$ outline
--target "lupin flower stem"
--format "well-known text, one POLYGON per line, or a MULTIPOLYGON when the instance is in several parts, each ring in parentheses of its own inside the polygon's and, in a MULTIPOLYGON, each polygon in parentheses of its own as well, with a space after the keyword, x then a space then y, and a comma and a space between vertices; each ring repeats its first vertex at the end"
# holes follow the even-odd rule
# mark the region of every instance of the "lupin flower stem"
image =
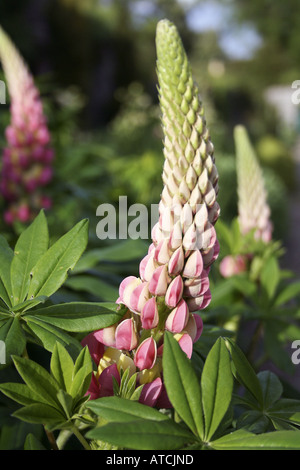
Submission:
POLYGON ((270 219, 270 209, 267 200, 267 195, 262 172, 247 132, 243 126, 239 125, 234 128, 234 136, 236 148, 237 168, 238 196, 238 203, 239 221, 241 232, 244 234, 253 229, 256 230, 254 234, 257 239, 261 239, 266 242, 270 241, 272 237, 272 225, 270 219))
POLYGON ((52 164, 54 153, 50 145, 50 136, 42 107, 40 96, 29 70, 13 43, 0 26, 0 58, 6 79, 11 100, 11 122, 6 130, 7 146, 4 150, 0 183, 0 190, 6 202, 7 207, 4 218, 7 223, 11 224, 18 220, 25 223, 34 217, 41 208, 48 209, 51 205, 51 200, 39 190, 44 187, 52 180, 52 164))
MULTIPOLYGON (((238 189, 238 221, 241 234, 245 235, 252 231, 256 240, 268 243, 272 240, 272 235, 273 227, 270 218, 271 211, 267 201, 267 194, 261 169, 253 147, 250 141, 247 131, 243 125, 237 125, 234 130, 234 136, 236 151, 237 183, 238 189)), ((233 254, 225 256, 220 263, 220 272, 222 276, 228 278, 248 270, 249 261, 253 256, 252 252, 233 254)))
MULTIPOLYGON (((164 135, 164 152, 165 160, 162 177, 164 185, 159 206, 159 220, 152 230, 152 242, 146 255, 141 261, 139 268, 140 277, 129 276, 120 283, 118 304, 125 314, 117 326, 113 340, 117 349, 122 343, 122 354, 135 363, 137 374, 137 383, 145 384, 139 400, 151 406, 164 407, 170 406, 164 390, 163 381, 162 359, 165 331, 170 331, 188 357, 192 355, 193 343, 198 340, 202 332, 203 324, 198 311, 204 309, 211 300, 208 275, 211 266, 219 254, 219 247, 214 226, 219 216, 219 206, 216 200, 218 191, 218 175, 213 154, 214 150, 206 124, 203 107, 198 92, 198 88, 193 79, 187 57, 176 27, 169 20, 163 20, 158 23, 156 36, 157 58, 157 70, 159 85, 159 96, 162 113, 162 124, 164 135)), ((105 347, 111 346, 112 342, 107 343, 103 340, 105 347)), ((101 339, 106 336, 103 329, 101 339)), ((97 392, 101 395, 100 387, 97 392)))

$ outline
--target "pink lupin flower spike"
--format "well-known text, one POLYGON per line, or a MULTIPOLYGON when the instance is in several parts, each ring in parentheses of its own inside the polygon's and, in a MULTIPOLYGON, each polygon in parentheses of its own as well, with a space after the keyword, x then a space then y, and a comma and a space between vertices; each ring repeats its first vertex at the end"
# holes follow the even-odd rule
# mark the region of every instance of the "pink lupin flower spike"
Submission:
POLYGON ((43 188, 50 183, 53 177, 53 170, 52 163, 54 156, 53 150, 50 146, 50 136, 42 106, 40 96, 28 68, 12 42, 0 26, 0 60, 2 64, 11 100, 11 121, 6 130, 7 145, 3 153, 3 161, 0 179, 0 191, 6 203, 4 218, 7 224, 12 224, 18 220, 25 223, 31 220, 41 208, 49 209, 52 203, 50 199, 43 194, 43 188))

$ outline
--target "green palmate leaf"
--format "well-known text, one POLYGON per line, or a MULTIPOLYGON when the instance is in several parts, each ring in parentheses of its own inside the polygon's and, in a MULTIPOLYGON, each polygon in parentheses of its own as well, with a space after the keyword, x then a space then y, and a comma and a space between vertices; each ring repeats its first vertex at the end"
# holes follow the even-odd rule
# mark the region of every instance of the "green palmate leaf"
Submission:
POLYGON ((1 392, 18 403, 25 405, 29 405, 37 402, 41 402, 40 396, 37 394, 26 385, 17 383, 6 383, 0 385, 1 392))
POLYGON ((277 431, 255 435, 243 430, 240 430, 227 435, 211 443, 211 448, 218 450, 300 450, 300 431, 277 431))
POLYGON ((262 269, 260 279, 261 285, 267 294, 268 298, 272 299, 275 294, 278 284, 280 280, 280 271, 277 259, 274 257, 272 257, 267 260, 262 269))
POLYGON ((255 410, 250 410, 240 415, 236 423, 237 429, 243 428, 248 431, 256 434, 266 432, 270 426, 270 421, 267 416, 264 415, 261 411, 255 410))
POLYGON ((164 421, 169 419, 168 417, 155 409, 137 402, 128 400, 128 399, 116 397, 105 397, 88 402, 86 406, 93 411, 96 415, 100 416, 109 422, 129 422, 140 419, 159 421, 164 421))
POLYGON ((122 314, 117 312, 117 305, 114 303, 78 302, 72 302, 68 303, 55 305, 34 311, 34 317, 50 324, 71 332, 84 332, 99 329, 110 326, 120 320, 122 314))
POLYGON ((228 351, 222 339, 219 338, 207 356, 203 369, 201 381, 202 401, 205 420, 205 439, 208 440, 212 437, 222 420, 231 402, 233 387, 233 378, 231 370, 231 363, 228 351))
POLYGON ((73 379, 70 389, 70 394, 74 399, 78 398, 82 398, 87 391, 89 387, 91 381, 92 369, 92 364, 90 361, 90 364, 85 365, 82 367, 80 369, 76 374, 73 379))
POLYGON ((40 304, 40 303, 44 303, 49 298, 45 296, 39 296, 32 300, 28 300, 14 306, 13 309, 14 313, 22 312, 23 313, 32 308, 40 304))
POLYGON ((14 416, 24 421, 36 424, 55 424, 62 423, 66 422, 64 414, 57 409, 49 405, 45 404, 37 403, 39 404, 34 404, 23 407, 13 413, 13 417, 14 416))
POLYGON ((33 333, 41 342, 44 348, 49 351, 52 352, 57 342, 61 343, 69 352, 73 356, 74 353, 76 356, 81 349, 81 344, 74 338, 60 329, 40 319, 33 316, 26 316, 26 321, 28 326, 33 333))
POLYGON ((63 283, 66 279, 69 271, 73 269, 86 247, 88 239, 88 220, 83 220, 61 238, 52 246, 47 251, 39 260, 32 270, 32 279, 29 287, 28 298, 32 298, 43 295, 50 297, 63 283))
POLYGON ((21 234, 16 244, 14 252, 14 257, 11 264, 11 276, 13 299, 14 306, 24 301, 27 295, 30 282, 30 276, 32 268, 34 267, 47 250, 49 245, 49 237, 47 221, 43 211, 42 210, 30 226, 21 234))
POLYGON ((74 365, 73 361, 71 357, 61 343, 57 342, 54 347, 53 352, 51 357, 50 368, 52 376, 55 378, 61 388, 69 392, 72 382, 73 377, 74 365))
POLYGON ((12 303, 12 288, 10 275, 10 271, 11 265, 14 255, 13 250, 9 246, 7 242, 4 237, 0 236, 0 277, 3 284, 5 288, 7 295, 7 300, 9 300, 9 305, 13 304, 12 303))
POLYGON ((261 407, 263 407, 263 395, 260 383, 252 367, 239 347, 230 339, 226 338, 225 343, 230 353, 233 362, 234 368, 234 372, 236 376, 238 381, 249 390, 256 399, 261 407))
POLYGON ((34 434, 31 433, 27 435, 24 445, 24 450, 47 450, 41 442, 36 438, 34 434))
POLYGON ((73 397, 70 395, 64 390, 61 390, 61 388, 57 394, 57 397, 61 405, 67 419, 67 420, 71 418, 72 416, 73 401, 73 397))
POLYGON ((0 297, 4 302, 5 307, 7 307, 11 305, 11 299, 10 299, 6 289, 0 277, 0 297))
POLYGON ((92 367, 91 356, 89 350, 87 346, 85 346, 80 353, 77 358, 75 362, 74 369, 73 377, 75 377, 75 376, 80 369, 86 366, 90 367, 92 371, 92 367))
POLYGON ((260 382, 263 395, 264 405, 264 409, 268 409, 272 405, 280 398, 283 392, 283 388, 281 383, 277 376, 273 373, 269 371, 263 371, 259 372, 257 376, 260 382))
POLYGON ((88 432, 86 437, 103 441, 120 447, 137 450, 159 450, 180 449, 186 444, 195 441, 195 436, 179 425, 170 420, 158 421, 140 419, 136 421, 126 422, 113 422, 103 426, 94 429, 88 432))
POLYGON ((9 363, 11 362, 11 355, 22 355, 26 345, 26 339, 18 318, 12 316, 6 320, 0 322, 0 340, 4 342, 5 346, 6 358, 6 362, 9 363))
POLYGON ((35 362, 29 359, 14 356, 13 359, 15 365, 20 375, 29 388, 32 391, 39 396, 39 402, 51 405, 57 407, 58 402, 57 398, 57 394, 59 390, 59 386, 56 380, 51 376, 48 371, 35 362))
POLYGON ((286 420, 290 422, 295 424, 300 425, 300 400, 288 399, 283 398, 272 405, 272 406, 268 411, 268 415, 273 418, 277 418, 281 420, 286 420))
POLYGON ((300 281, 298 281, 290 284, 281 290, 280 291, 277 296, 275 302, 275 306, 279 306, 286 303, 291 300, 295 297, 300 295, 300 281))
POLYGON ((288 430, 297 430, 298 428, 291 423, 287 422, 287 421, 276 418, 270 417, 271 420, 275 430, 279 431, 288 430))
POLYGON ((180 347, 178 343, 168 331, 165 335, 164 344, 163 361, 164 381, 169 399, 177 412, 181 418, 194 433, 202 438, 204 437, 204 426, 202 412, 200 388, 196 374, 193 369, 191 362, 187 357, 180 347))

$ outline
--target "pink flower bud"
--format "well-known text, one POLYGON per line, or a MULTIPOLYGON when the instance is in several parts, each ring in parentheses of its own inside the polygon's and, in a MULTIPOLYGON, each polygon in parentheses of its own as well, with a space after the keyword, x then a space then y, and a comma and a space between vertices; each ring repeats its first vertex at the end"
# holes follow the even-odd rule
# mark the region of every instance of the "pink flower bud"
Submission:
POLYGON ((168 239, 163 239, 165 240, 160 241, 156 247, 154 253, 154 259, 160 264, 165 264, 169 262, 170 257, 170 253, 168 245, 169 242, 168 239))
POLYGON ((202 272, 203 268, 203 261, 202 257, 201 252, 197 249, 190 254, 185 264, 182 275, 185 277, 190 278, 194 278, 199 277, 202 272))
POLYGON ((195 320, 197 328, 197 332, 195 337, 193 338, 193 342, 196 342, 200 337, 202 333, 203 329, 203 321, 201 317, 197 314, 193 314, 193 316, 195 320))
POLYGON ((37 138, 39 142, 43 145, 47 145, 49 143, 50 139, 50 135, 48 129, 44 126, 40 128, 39 128, 37 132, 37 138))
POLYGON ((148 282, 143 282, 134 289, 131 294, 130 299, 128 306, 132 311, 140 313, 142 310, 150 295, 149 293, 148 286, 148 282))
POLYGON ((180 220, 178 220, 174 225, 169 240, 169 246, 171 250, 175 250, 180 247, 181 247, 182 243, 182 230, 180 222, 180 220))
POLYGON ((175 275, 180 274, 182 270, 184 265, 184 254, 182 246, 181 246, 175 250, 170 259, 168 265, 168 270, 170 275, 175 275))
POLYGON ((155 248, 155 247, 154 243, 151 243, 148 249, 148 254, 151 254, 152 252, 155 248))
POLYGON ((168 283, 168 276, 167 269, 166 265, 163 265, 156 268, 151 278, 149 283, 149 287, 148 287, 151 294, 160 296, 165 295, 167 289, 168 283))
POLYGON ((203 261, 204 267, 205 269, 209 267, 218 257, 220 250, 220 246, 218 241, 217 239, 214 245, 208 252, 203 255, 203 261))
POLYGON ((123 320, 117 327, 115 335, 116 343, 116 348, 120 350, 126 350, 130 351, 137 347, 138 341, 134 326, 133 318, 123 320))
POLYGON ((141 279, 145 281, 150 281, 151 278, 156 268, 155 263, 154 265, 153 255, 151 251, 150 253, 145 256, 141 261, 139 267, 139 271, 141 279))
POLYGON ((180 333, 185 327, 188 321, 189 315, 189 310, 187 305, 185 301, 182 299, 179 303, 176 308, 174 308, 168 316, 166 321, 165 324, 165 328, 169 331, 173 332, 174 333, 180 333))
POLYGON ((166 206, 168 207, 164 207, 161 213, 161 215, 159 219, 159 224, 161 229, 168 238, 170 234, 174 224, 174 216, 173 212, 170 207, 166 206))
POLYGON ((120 302, 125 304, 128 308, 130 308, 131 302, 131 295, 135 288, 141 284, 142 282, 141 280, 133 276, 129 276, 122 281, 119 287, 119 298, 120 302))
POLYGON ((155 297, 151 297, 145 304, 143 308, 141 313, 141 317, 142 327, 145 329, 150 329, 154 328, 158 325, 159 317, 158 310, 155 297))
POLYGON ((180 217, 180 220, 181 224, 183 233, 185 234, 189 228, 193 223, 193 214, 191 206, 187 203, 183 206, 180 217))
POLYGON ((158 377, 152 382, 143 385, 143 387, 139 400, 140 403, 153 407, 155 406, 158 399, 162 390, 162 381, 160 377, 158 377))
POLYGON ((109 347, 116 347, 115 334, 117 325, 116 324, 109 327, 104 328, 94 332, 94 337, 100 342, 109 347))
POLYGON ((235 256, 229 255, 223 258, 221 262, 219 267, 221 275, 225 278, 229 278, 230 277, 238 274, 242 272, 246 271, 247 267, 246 260, 244 256, 240 255, 235 256))
POLYGON ((183 240, 183 246, 186 251, 194 250, 197 248, 199 248, 197 244, 197 233, 195 225, 192 223, 185 233, 183 240))
POLYGON ((127 286, 134 280, 136 280, 138 279, 134 276, 129 276, 125 278, 124 278, 120 284, 119 287, 119 295, 122 300, 124 292, 124 291, 127 286))
POLYGON ((183 333, 178 340, 178 342, 181 348, 186 354, 189 359, 191 358, 193 350, 193 342, 191 337, 187 333, 183 333))
POLYGON ((152 337, 149 337, 142 342, 137 349, 134 358, 134 363, 139 370, 150 369, 154 366, 156 359, 157 354, 157 350, 156 343, 152 337))
POLYGON ((209 222, 208 221, 204 231, 199 238, 200 238, 199 244, 199 248, 201 248, 203 252, 203 253, 207 253, 215 244, 217 238, 216 236, 216 232, 214 226, 209 222))
POLYGON ((44 185, 48 184, 52 178, 53 174, 53 169, 50 167, 45 167, 42 171, 40 175, 39 180, 38 179, 39 184, 44 185))
POLYGON ((185 325, 185 332, 188 333, 191 338, 192 338, 193 342, 197 334, 197 325, 194 316, 195 315, 191 313, 190 312, 189 317, 186 327, 185 325))
POLYGON ((192 279, 189 279, 185 280, 184 285, 184 296, 189 297, 198 297, 204 294, 209 288, 209 281, 208 274, 207 270, 203 270, 200 276, 196 278, 192 279))
POLYGON ((31 216, 30 210, 27 204, 23 204, 18 208, 17 213, 17 217, 21 222, 25 223, 29 221, 31 216))
POLYGON ((151 233, 151 237, 155 245, 156 245, 165 238, 160 228, 159 223, 158 221, 153 227, 151 233))
POLYGON ((203 295, 198 297, 192 298, 187 298, 186 301, 190 312, 194 312, 207 307, 209 304, 211 300, 211 294, 210 290, 207 290, 203 295))
POLYGON ((11 126, 10 126, 6 128, 5 133, 6 138, 9 143, 12 147, 14 147, 18 146, 18 135, 15 129, 11 126))
POLYGON ((183 290, 183 282, 182 278, 179 274, 177 277, 173 279, 171 283, 169 284, 165 297, 165 302, 167 306, 172 307, 176 307, 182 296, 183 290))

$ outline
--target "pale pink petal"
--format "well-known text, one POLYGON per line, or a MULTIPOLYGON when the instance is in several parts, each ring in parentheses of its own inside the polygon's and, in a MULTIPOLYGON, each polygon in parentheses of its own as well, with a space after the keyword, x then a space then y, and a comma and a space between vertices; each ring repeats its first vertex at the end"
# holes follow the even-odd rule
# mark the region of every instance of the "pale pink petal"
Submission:
POLYGON ((127 350, 129 351, 133 349, 137 346, 137 342, 138 342, 132 318, 124 320, 118 325, 115 335, 116 341, 116 348, 120 350, 127 350))
POLYGON ((115 347, 115 335, 117 324, 111 326, 94 332, 94 335, 97 340, 102 343, 106 346, 111 347, 115 347))
POLYGON ((134 358, 134 362, 136 366, 141 370, 147 369, 151 369, 154 365, 155 361, 156 361, 157 351, 156 343, 152 337, 149 337, 142 342, 137 349, 134 358))
POLYGON ((177 277, 175 277, 169 285, 165 296, 165 301, 166 305, 172 308, 172 307, 176 307, 182 296, 183 290, 183 282, 182 278, 179 274, 177 277))
POLYGON ((150 329, 154 328, 158 325, 159 317, 158 310, 155 297, 151 297, 145 304, 141 313, 141 317, 142 327, 145 329, 150 329))
POLYGON ((149 282, 149 290, 151 294, 160 296, 165 295, 167 289, 168 283, 168 278, 167 269, 166 265, 163 265, 156 268, 149 282))
POLYGON ((191 358, 193 350, 193 342, 191 337, 186 333, 184 333, 178 342, 181 348, 186 354, 188 358, 191 358))
POLYGON ((201 252, 198 250, 194 250, 189 256, 185 264, 182 275, 185 277, 190 278, 194 278, 199 277, 202 272, 203 268, 203 262, 201 252))
POLYGON ((165 323, 165 328, 169 331, 173 332, 174 333, 179 333, 183 330, 186 325, 188 321, 189 315, 189 310, 187 305, 185 301, 182 299, 179 303, 176 308, 174 308, 170 314, 169 314, 165 323))
POLYGON ((211 301, 211 291, 207 290, 203 295, 198 297, 192 298, 187 298, 186 301, 188 305, 190 312, 194 312, 198 310, 201 310, 207 307, 211 301))

